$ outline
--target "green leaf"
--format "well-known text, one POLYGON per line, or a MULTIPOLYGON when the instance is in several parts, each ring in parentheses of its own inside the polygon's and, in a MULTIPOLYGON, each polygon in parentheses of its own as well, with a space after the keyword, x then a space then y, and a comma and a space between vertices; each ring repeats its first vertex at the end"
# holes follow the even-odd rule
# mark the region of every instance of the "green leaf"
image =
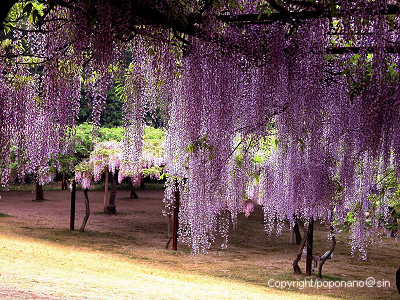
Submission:
POLYGON ((274 148, 276 149, 278 146, 279 142, 279 138, 276 138, 274 141, 274 148))
POLYGON ((28 3, 25 7, 24 6, 23 13, 27 15, 28 16, 31 14, 33 6, 32 3, 28 3))
POLYGON ((251 162, 258 163, 262 163, 263 162, 263 158, 259 156, 256 156, 251 159, 253 161, 251 162))
POLYGON ((41 21, 41 17, 42 17, 39 12, 39 11, 35 9, 34 11, 33 9, 32 15, 32 19, 33 23, 37 23, 41 21))
POLYGON ((193 152, 195 147, 193 144, 189 144, 185 149, 185 152, 188 153, 193 152))

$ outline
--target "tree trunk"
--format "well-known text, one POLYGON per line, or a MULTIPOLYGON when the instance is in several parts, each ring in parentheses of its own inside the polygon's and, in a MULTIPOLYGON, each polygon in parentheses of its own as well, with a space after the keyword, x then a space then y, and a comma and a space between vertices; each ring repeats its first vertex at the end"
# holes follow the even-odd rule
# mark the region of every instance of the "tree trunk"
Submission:
POLYGON ((301 244, 302 238, 301 236, 299 224, 297 220, 296 220, 293 227, 292 228, 290 234, 290 244, 294 244, 299 245, 301 244))
POLYGON ((130 194, 130 198, 133 199, 137 199, 139 198, 136 192, 135 192, 133 184, 131 179, 129 179, 130 194))
POLYGON ((334 235, 333 234, 333 229, 331 226, 332 240, 332 244, 330 250, 322 256, 319 264, 318 277, 321 278, 322 278, 322 268, 327 259, 330 257, 334 250, 336 245, 336 240, 334 235))
POLYGON ((301 233, 300 232, 300 228, 298 222, 299 221, 296 221, 294 226, 293 229, 295 235, 296 245, 300 245, 302 241, 301 233))
POLYGON ((103 207, 103 212, 105 213, 109 212, 107 210, 107 202, 108 186, 108 176, 109 172, 107 168, 106 167, 105 176, 105 186, 104 190, 103 207))
POLYGON ((67 190, 66 174, 65 170, 64 172, 63 170, 62 175, 61 190, 67 190))
POLYGON ((391 231, 391 237, 395 238, 398 231, 398 228, 399 226, 397 222, 397 218, 393 217, 392 218, 392 222, 391 222, 393 226, 392 228, 394 228, 391 231))
POLYGON ((143 173, 140 178, 140 189, 145 189, 144 178, 143 177, 143 173))
POLYGON ((84 218, 83 221, 81 228, 78 230, 81 232, 83 232, 85 228, 87 221, 90 215, 90 210, 88 194, 88 189, 85 189, 84 192, 85 201, 86 213, 84 218))
POLYGON ((172 230, 173 224, 172 220, 173 220, 171 215, 169 213, 168 218, 168 240, 166 244, 165 249, 168 249, 169 247, 169 245, 173 238, 172 230))
POLYGON ((313 238, 314 224, 314 220, 312 217, 311 220, 309 222, 307 232, 307 247, 306 266, 306 276, 311 276, 312 274, 312 267, 313 247, 313 238))
POLYGON ((112 183, 112 187, 110 196, 108 206, 106 207, 108 215, 109 214, 115 214, 116 212, 115 200, 117 191, 116 188, 116 173, 115 173, 111 175, 112 183))
POLYGON ((400 236, 400 218, 396 219, 397 223, 397 236, 400 236))
POLYGON ((39 201, 44 200, 43 186, 38 182, 40 181, 36 181, 35 197, 35 201, 39 201))
POLYGON ((298 265, 298 263, 301 259, 304 247, 305 247, 307 241, 308 233, 309 228, 305 229, 305 226, 303 229, 303 238, 301 242, 299 247, 299 251, 295 259, 292 264, 294 271, 295 274, 300 274, 302 273, 300 268, 298 265))

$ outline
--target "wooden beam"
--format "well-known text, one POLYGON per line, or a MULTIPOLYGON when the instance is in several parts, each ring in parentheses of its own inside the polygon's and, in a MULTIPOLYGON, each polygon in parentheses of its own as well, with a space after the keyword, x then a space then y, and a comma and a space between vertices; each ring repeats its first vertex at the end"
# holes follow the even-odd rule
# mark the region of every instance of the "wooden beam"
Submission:
POLYGON ((307 231, 307 245, 306 268, 306 276, 311 276, 312 274, 312 262, 313 258, 312 254, 313 246, 313 234, 314 220, 312 217, 308 225, 309 227, 307 231))
MULTIPOLYGON (((276 12, 269 14, 251 14, 229 15, 220 15, 216 17, 218 20, 229 23, 241 23, 242 25, 246 24, 268 24, 280 21, 289 20, 299 20, 314 19, 322 17, 332 17, 329 10, 313 10, 311 11, 283 12, 276 12)), ((388 5, 386 9, 380 10, 379 13, 383 15, 395 15, 400 13, 400 8, 395 5, 388 5)), ((341 17, 340 11, 338 11, 335 17, 341 17)), ((356 13, 355 8, 351 12, 356 13)))
POLYGON ((71 204, 70 219, 70 230, 72 231, 74 230, 75 218, 76 197, 76 182, 74 179, 72 182, 71 200, 71 204))
MULTIPOLYGON (((327 48, 327 54, 343 54, 350 53, 354 54, 363 53, 374 53, 376 48, 372 47, 363 48, 359 47, 333 47, 331 48, 327 48)), ((396 53, 400 53, 400 47, 388 47, 390 48, 386 48, 386 52, 392 54, 396 53)))
POLYGON ((174 195, 175 197, 174 205, 173 222, 173 244, 172 249, 176 251, 177 251, 178 239, 179 219, 179 214, 180 198, 179 185, 177 181, 175 189, 176 188, 174 195))

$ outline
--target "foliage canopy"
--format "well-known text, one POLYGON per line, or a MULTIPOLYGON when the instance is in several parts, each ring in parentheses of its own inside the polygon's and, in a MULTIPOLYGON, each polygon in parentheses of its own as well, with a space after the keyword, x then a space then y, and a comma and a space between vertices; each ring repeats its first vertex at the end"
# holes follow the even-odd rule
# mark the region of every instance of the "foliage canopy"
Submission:
MULTIPOLYGON (((373 205, 371 195, 384 188, 379 180, 387 170, 398 170, 400 163, 400 96, 399 67, 400 19, 398 1, 331 0, 315 1, 149 1, 122 0, 118 1, 21 1, 2 1, 0 18, 6 31, 1 46, 0 115, 1 179, 4 184, 10 179, 10 144, 15 145, 15 159, 26 167, 19 169, 20 176, 29 171, 38 173, 51 157, 68 152, 64 142, 70 138, 65 129, 74 126, 79 110, 81 91, 83 87, 93 108, 92 118, 95 134, 106 102, 106 93, 117 79, 122 84, 118 91, 122 101, 124 136, 122 143, 123 160, 129 162, 126 168, 133 172, 143 152, 144 120, 147 112, 165 115, 167 120, 166 157, 169 173, 182 191, 181 239, 191 245, 194 252, 207 250, 218 231, 227 239, 230 218, 235 222, 256 176, 258 186, 253 191, 255 201, 263 206, 267 230, 280 229, 287 220, 293 225, 296 219, 320 219, 329 224, 343 224, 349 211, 353 213, 354 221, 351 226, 353 251, 366 256, 366 230, 376 232, 381 223, 374 216, 387 215, 389 202, 385 196, 380 206, 373 205), (268 160, 258 161, 253 141, 265 138, 276 135, 275 143, 268 160), (372 225, 366 226, 367 214, 372 225)), ((166 192, 167 198, 177 186, 171 180, 166 192)))

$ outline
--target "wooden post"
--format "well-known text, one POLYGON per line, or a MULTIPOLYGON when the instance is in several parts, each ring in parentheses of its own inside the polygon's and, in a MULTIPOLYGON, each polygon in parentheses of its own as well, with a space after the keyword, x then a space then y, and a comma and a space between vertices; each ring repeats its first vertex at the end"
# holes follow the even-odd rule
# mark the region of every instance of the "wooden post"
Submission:
POLYGON ((312 274, 312 257, 313 237, 313 227, 314 221, 312 217, 311 220, 309 222, 307 233, 307 247, 306 266, 306 276, 311 276, 312 274))
POLYGON ((116 214, 116 210, 115 201, 117 191, 116 188, 116 184, 117 180, 116 178, 117 174, 116 172, 113 174, 111 174, 112 183, 112 187, 110 195, 109 202, 107 206, 107 213, 110 214, 116 214))
POLYGON ((71 200, 71 204, 70 221, 70 230, 73 231, 74 229, 75 216, 75 212, 76 194, 76 182, 74 179, 72 182, 71 200))
POLYGON ((108 185, 108 175, 109 173, 108 168, 106 168, 105 173, 105 182, 104 197, 104 201, 103 201, 104 203, 103 212, 106 213, 108 212, 107 209, 108 204, 107 203, 108 185))
POLYGON ((173 230, 173 247, 172 245, 173 250, 177 251, 178 239, 178 230, 179 226, 178 221, 179 209, 180 195, 178 182, 176 182, 176 190, 174 194, 175 198, 174 205, 174 211, 173 230))
POLYGON ((43 186, 40 184, 38 180, 36 182, 35 196, 35 200, 38 201, 44 200, 43 186))

